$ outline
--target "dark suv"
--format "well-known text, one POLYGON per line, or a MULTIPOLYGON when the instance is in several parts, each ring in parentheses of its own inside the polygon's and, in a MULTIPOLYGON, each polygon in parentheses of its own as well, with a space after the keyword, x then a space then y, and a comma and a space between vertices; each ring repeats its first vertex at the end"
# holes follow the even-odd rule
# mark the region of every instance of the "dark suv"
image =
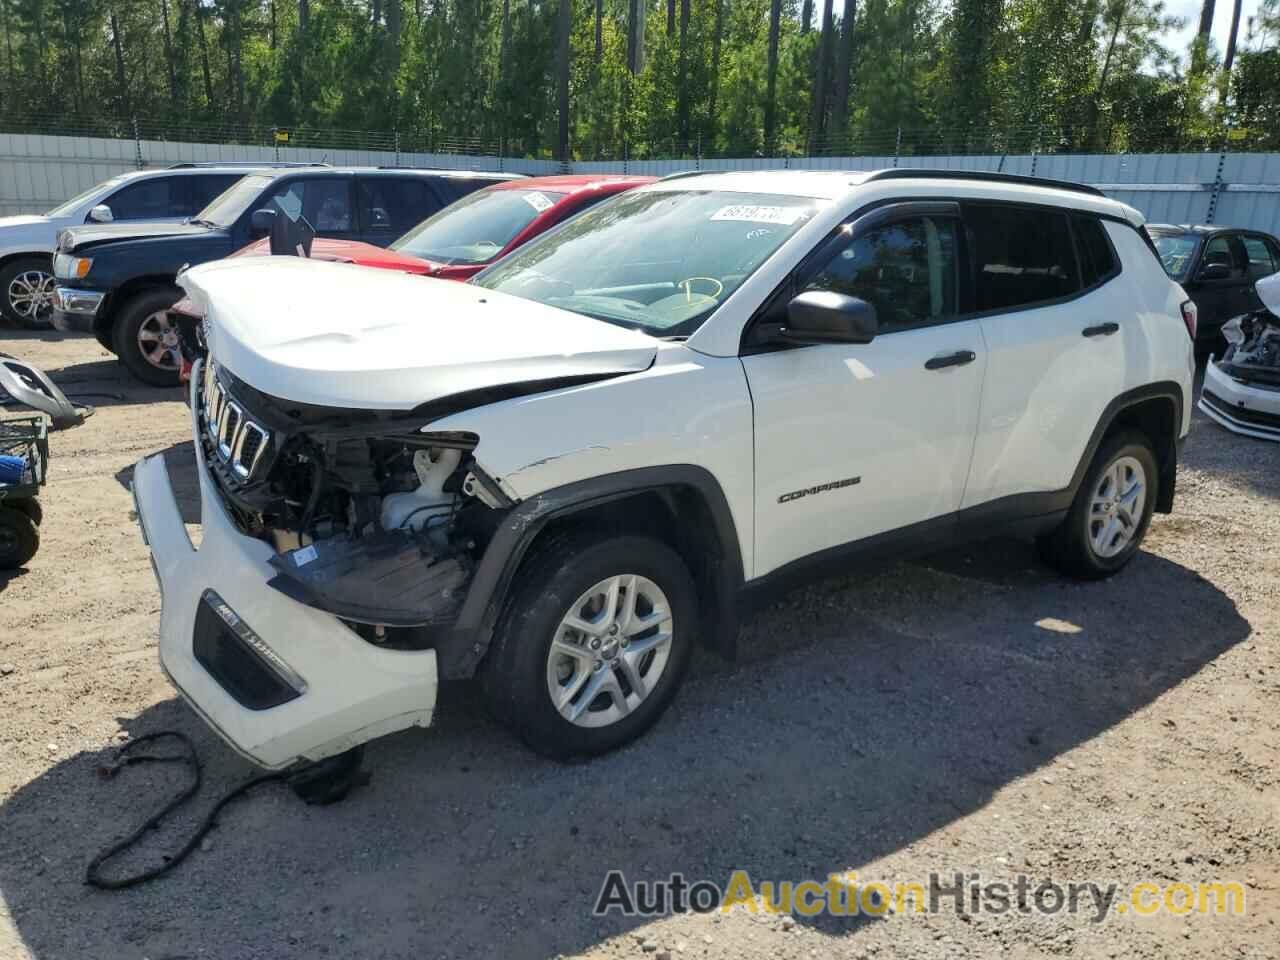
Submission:
POLYGON ((61 231, 54 257, 55 287, 52 322, 61 331, 91 332, 140 379, 155 386, 177 385, 181 359, 178 335, 166 312, 181 296, 174 277, 181 268, 225 257, 264 233, 271 217, 254 216, 264 209, 304 217, 321 237, 359 240, 384 246, 426 217, 472 191, 517 175, 463 171, 356 168, 310 168, 245 175, 186 223, 86 224, 61 231))
POLYGON ((1220 226, 1150 224, 1148 230, 1169 275, 1181 284, 1198 308, 1196 344, 1199 349, 1207 351, 1220 345, 1222 324, 1234 317, 1262 309, 1255 287, 1257 281, 1280 270, 1280 241, 1267 233, 1220 226))

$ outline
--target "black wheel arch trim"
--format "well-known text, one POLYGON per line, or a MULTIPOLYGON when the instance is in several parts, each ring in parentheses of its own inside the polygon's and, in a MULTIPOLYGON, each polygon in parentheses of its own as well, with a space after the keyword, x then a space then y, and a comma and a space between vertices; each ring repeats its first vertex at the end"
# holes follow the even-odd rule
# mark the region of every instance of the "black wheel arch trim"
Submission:
POLYGON ((732 658, 736 648, 738 598, 745 578, 738 532, 723 489, 710 470, 691 464, 671 464, 622 471, 582 480, 530 496, 510 509, 488 543, 474 571, 465 600, 451 629, 436 642, 441 674, 446 677, 471 676, 486 653, 502 605, 511 588, 520 565, 534 541, 550 522, 563 519, 588 509, 640 495, 686 488, 696 492, 707 508, 719 542, 719 556, 714 573, 714 597, 699 597, 704 616, 702 639, 720 653, 732 658))

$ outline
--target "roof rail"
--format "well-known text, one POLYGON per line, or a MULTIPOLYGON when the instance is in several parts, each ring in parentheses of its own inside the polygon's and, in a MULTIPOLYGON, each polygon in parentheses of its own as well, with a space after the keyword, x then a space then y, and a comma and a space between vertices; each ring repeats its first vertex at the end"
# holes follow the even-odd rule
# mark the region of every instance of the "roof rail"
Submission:
POLYGON ((1085 184, 1045 178, 981 171, 968 171, 919 168, 896 168, 876 171, 870 174, 864 182, 897 179, 925 179, 970 180, 1044 187, 1081 193, 1105 198, 1105 193, 1094 187, 1085 184))
POLYGON ((263 169, 268 168, 317 167, 327 167, 331 164, 320 162, 281 161, 207 161, 203 162, 182 162, 170 165, 166 169, 174 170, 179 169, 227 168, 263 169))

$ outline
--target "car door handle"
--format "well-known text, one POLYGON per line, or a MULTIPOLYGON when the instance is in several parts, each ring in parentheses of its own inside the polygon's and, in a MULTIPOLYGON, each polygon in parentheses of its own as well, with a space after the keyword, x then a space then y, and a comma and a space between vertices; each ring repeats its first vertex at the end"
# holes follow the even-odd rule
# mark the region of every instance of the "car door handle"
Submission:
POLYGON ((972 362, 976 359, 976 355, 973 351, 963 350, 947 355, 934 357, 925 362, 926 370, 936 370, 949 367, 965 365, 972 362))
POLYGON ((1119 330, 1119 324, 1114 322, 1110 322, 1084 328, 1082 332, 1083 336, 1087 337, 1108 336, 1115 333, 1119 330))

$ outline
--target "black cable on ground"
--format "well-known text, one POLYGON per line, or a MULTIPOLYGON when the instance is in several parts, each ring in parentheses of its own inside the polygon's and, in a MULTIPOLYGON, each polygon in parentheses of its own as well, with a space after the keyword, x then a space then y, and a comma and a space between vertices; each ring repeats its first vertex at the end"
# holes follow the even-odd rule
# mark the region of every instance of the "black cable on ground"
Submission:
POLYGON ((192 798, 201 786, 202 768, 194 746, 187 736, 178 731, 162 731, 142 736, 125 744, 118 750, 113 764, 100 768, 100 775, 106 778, 112 777, 127 766, 144 763, 183 763, 191 770, 191 783, 128 836, 106 848, 91 861, 86 870, 85 883, 100 889, 115 890, 139 885, 163 875, 181 863, 199 844, 204 837, 216 824, 217 815, 227 805, 260 784, 285 780, 289 775, 283 771, 256 776, 235 787, 215 804, 197 830, 181 849, 167 858, 161 865, 134 875, 113 879, 102 877, 101 869, 105 863, 133 846, 149 831, 156 827, 162 819, 192 798), (172 738, 181 742, 185 752, 175 755, 132 754, 132 750, 140 745, 163 738, 172 738))

